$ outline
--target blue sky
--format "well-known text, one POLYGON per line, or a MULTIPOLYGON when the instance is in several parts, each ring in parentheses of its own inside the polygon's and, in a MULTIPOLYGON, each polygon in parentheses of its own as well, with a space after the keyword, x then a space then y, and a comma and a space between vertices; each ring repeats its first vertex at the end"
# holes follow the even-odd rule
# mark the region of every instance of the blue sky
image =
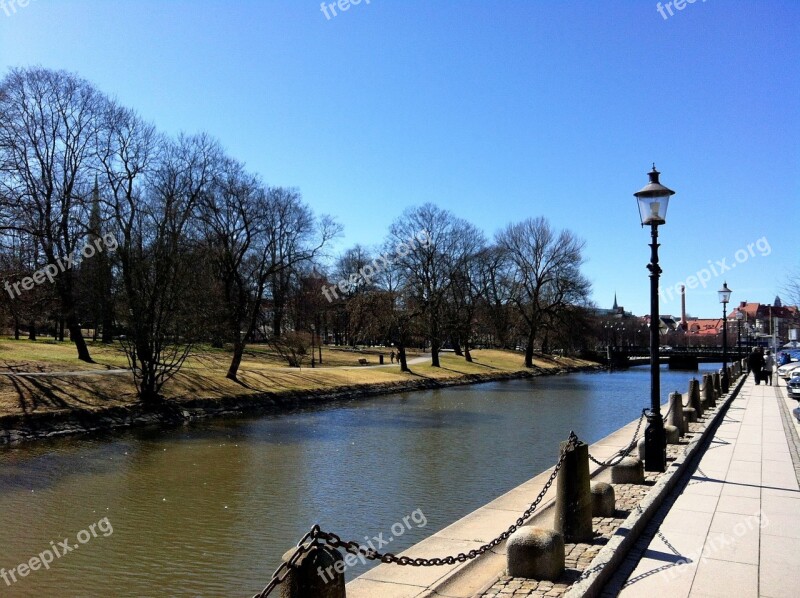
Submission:
MULTIPOLYGON (((169 133, 207 131, 270 184, 298 187, 316 212, 334 214, 346 229, 338 248, 381 241, 389 225, 406 207, 431 201, 480 226, 489 236, 509 222, 543 214, 558 228, 569 228, 587 241, 585 272, 594 283, 594 300, 609 307, 616 292, 622 305, 640 315, 648 312, 648 232, 640 227, 633 193, 645 184, 652 161, 662 173, 662 182, 676 191, 660 234, 664 287, 673 286, 706 269, 736 266, 687 294, 688 312, 705 318, 720 315, 716 292, 725 278, 733 292, 732 300, 772 302, 791 270, 800 268, 797 218, 800 201, 800 4, 794 0, 697 0, 663 19, 654 2, 610 0, 601 2, 365 0, 327 19, 316 0, 293 0, 260 2, 31 0, 29 5, 0 13, 0 73, 10 66, 39 65, 76 72, 169 133)), ((679 300, 664 292, 661 313, 679 313, 679 300)))

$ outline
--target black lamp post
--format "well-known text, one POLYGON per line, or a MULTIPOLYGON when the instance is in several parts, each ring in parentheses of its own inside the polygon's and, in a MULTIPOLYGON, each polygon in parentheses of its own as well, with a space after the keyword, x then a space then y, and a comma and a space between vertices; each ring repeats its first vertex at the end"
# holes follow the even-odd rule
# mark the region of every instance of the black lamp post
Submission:
POLYGON ((738 310, 737 309, 735 317, 737 321, 737 358, 740 359, 742 358, 741 335, 741 326, 744 315, 742 311, 738 310))
POLYGON ((651 225, 651 262, 647 267, 650 272, 650 356, 651 378, 651 405, 645 435, 645 470, 664 472, 666 468, 666 439, 663 420, 660 409, 660 382, 659 345, 660 323, 658 289, 658 283, 661 270, 658 264, 658 225, 666 223, 666 215, 669 199, 675 192, 660 184, 658 172, 653 163, 653 169, 648 174, 650 181, 644 188, 634 194, 637 200, 642 226, 651 225))
POLYGON ((723 307, 723 337, 722 341, 723 355, 723 363, 722 361, 723 370, 721 383, 723 391, 727 391, 729 384, 727 369, 727 306, 732 292, 727 286, 726 281, 718 292, 719 300, 723 307))

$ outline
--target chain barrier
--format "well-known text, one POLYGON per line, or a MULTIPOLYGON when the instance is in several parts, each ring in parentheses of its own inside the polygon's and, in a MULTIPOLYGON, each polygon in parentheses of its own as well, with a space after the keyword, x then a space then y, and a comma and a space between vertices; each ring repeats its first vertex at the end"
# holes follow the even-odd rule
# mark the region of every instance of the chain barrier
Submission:
POLYGON ((318 545, 317 537, 321 530, 318 525, 314 525, 309 532, 306 533, 297 544, 295 551, 289 559, 281 564, 273 574, 271 579, 267 586, 259 593, 253 596, 253 598, 264 598, 270 594, 277 586, 283 582, 290 571, 296 564, 302 555, 309 551, 314 547, 318 545))
POLYGON ((333 548, 341 548, 354 555, 361 555, 366 559, 404 566, 424 567, 448 565, 469 561, 496 547, 522 526, 533 514, 554 482, 565 460, 567 453, 578 445, 580 441, 574 432, 570 432, 568 439, 550 476, 540 492, 531 504, 510 527, 493 540, 475 549, 446 557, 418 558, 397 555, 389 552, 381 553, 371 548, 365 547, 355 541, 344 541, 336 534, 322 531, 317 524, 298 542, 297 547, 291 558, 285 562, 276 570, 267 586, 252 598, 266 598, 278 585, 284 581, 290 569, 294 567, 302 554, 321 544, 325 544, 333 548))
POLYGON ((605 461, 600 461, 589 453, 589 459, 601 467, 614 466, 620 463, 623 459, 629 455, 636 446, 642 424, 648 410, 646 407, 642 411, 631 441, 626 447, 618 451, 605 461))

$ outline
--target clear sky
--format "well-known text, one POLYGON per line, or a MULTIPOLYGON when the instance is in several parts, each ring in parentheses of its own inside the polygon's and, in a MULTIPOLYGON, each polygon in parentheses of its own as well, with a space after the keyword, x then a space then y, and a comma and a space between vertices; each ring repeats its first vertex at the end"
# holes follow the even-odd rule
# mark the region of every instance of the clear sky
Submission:
MULTIPOLYGON (((648 312, 648 232, 640 227, 633 193, 645 184, 652 161, 662 173, 662 182, 676 191, 660 234, 664 287, 676 285, 707 267, 711 281, 687 292, 689 313, 712 318, 722 313, 715 294, 725 278, 733 292, 732 301, 773 301, 791 270, 800 267, 800 3, 796 0, 697 0, 659 13, 656 1, 367 0, 326 17, 316 0, 251 1, 33 0, 23 7, 0 4, 0 73, 10 66, 39 65, 76 72, 169 133, 207 131, 270 184, 298 187, 316 212, 334 214, 346 229, 337 247, 379 243, 390 224, 406 207, 432 201, 492 233, 511 221, 544 214, 558 228, 569 228, 587 241, 587 274, 593 282, 595 302, 609 308, 616 291, 620 304, 640 315, 648 312), (735 267, 715 277, 709 265, 717 269, 735 267)), ((665 290, 661 313, 679 313, 679 300, 665 290)))

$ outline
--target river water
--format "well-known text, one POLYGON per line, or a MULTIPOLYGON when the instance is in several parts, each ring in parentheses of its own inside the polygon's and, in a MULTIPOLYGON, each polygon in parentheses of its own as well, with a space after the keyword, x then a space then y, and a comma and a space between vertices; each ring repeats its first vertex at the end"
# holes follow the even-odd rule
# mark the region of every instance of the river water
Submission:
MULTIPOLYGON (((329 404, 278 415, 222 419, 200 422, 174 429, 144 429, 41 442, 0 451, 0 569, 1 596, 251 596, 265 585, 281 557, 315 522, 345 538, 364 542, 383 533, 381 550, 399 552, 550 467, 556 459, 559 444, 573 429, 584 442, 593 443, 635 419, 649 402, 649 367, 639 367, 624 371, 584 373, 499 382, 385 396, 343 404, 329 404), (19 563, 35 567, 24 576, 20 576, 19 563), (48 560, 47 569, 31 557, 48 560), (15 582, 7 570, 17 567, 15 582)), ((700 372, 671 371, 662 366, 663 399, 673 390, 685 392, 689 378, 720 366, 702 363, 700 372)), ((347 571, 348 581, 366 570, 360 564, 347 571)))

